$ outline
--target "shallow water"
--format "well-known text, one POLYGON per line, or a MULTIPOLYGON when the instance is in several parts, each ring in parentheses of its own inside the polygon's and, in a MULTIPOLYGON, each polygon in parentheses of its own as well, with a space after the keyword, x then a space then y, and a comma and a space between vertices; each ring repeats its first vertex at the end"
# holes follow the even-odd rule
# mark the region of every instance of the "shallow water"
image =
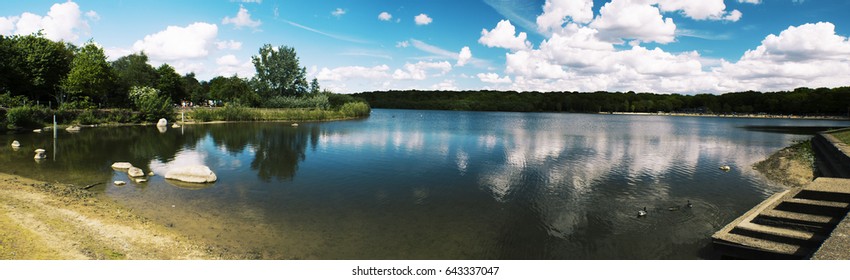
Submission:
POLYGON ((826 121, 536 113, 505 113, 393 110, 376 110, 365 120, 302 124, 296 128, 284 123, 245 123, 186 126, 161 133, 154 127, 91 128, 75 134, 60 132, 55 148, 51 133, 0 136, 0 166, 3 171, 48 181, 70 182, 81 185, 103 182, 93 189, 156 221, 242 256, 272 259, 676 259, 713 258, 709 235, 782 187, 768 182, 750 166, 797 140, 807 139, 805 127, 849 126, 850 122, 826 121), (181 186, 161 178, 172 165, 205 164, 215 171, 220 181, 206 186, 181 186), (126 174, 109 168, 114 161, 126 161, 157 174, 146 183, 130 183, 126 174), (47 148, 48 159, 37 163, 32 159, 34 148, 47 148), (14 152, 7 143, 19 140, 23 148, 14 152), (650 214, 639 219, 636 212, 645 206, 650 214), (129 181, 126 186, 114 186, 113 180, 129 181), (731 165, 730 173, 719 170, 720 165, 731 165), (796 127, 790 133, 773 127, 796 127))

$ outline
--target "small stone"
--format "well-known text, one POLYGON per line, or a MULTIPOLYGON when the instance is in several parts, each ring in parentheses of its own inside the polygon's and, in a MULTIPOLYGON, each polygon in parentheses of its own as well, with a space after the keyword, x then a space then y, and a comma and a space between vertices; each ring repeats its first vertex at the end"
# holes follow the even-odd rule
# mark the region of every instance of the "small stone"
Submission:
POLYGON ((138 183, 143 183, 147 182, 147 179, 143 178, 138 178, 134 180, 138 183))
POLYGON ((149 177, 155 176, 155 173, 152 171, 151 170, 148 174, 149 177))
POLYGON ((36 149, 34 159, 38 160, 43 159, 44 159, 47 157, 44 149, 36 149))
POLYGON ((175 128, 180 128, 181 126, 176 123, 175 123, 170 127, 175 128))
POLYGON ((297 127, 300 125, 297 123, 292 123, 291 126, 293 127, 297 127))
POLYGON ((42 129, 34 129, 33 132, 37 133, 41 133, 42 131, 42 129))
POLYGON ((135 178, 144 176, 144 172, 139 168, 135 167, 130 167, 128 170, 128 175, 131 177, 135 178))
POLYGON ((66 127, 66 131, 71 132, 78 132, 82 129, 78 126, 71 126, 67 128, 66 127))
POLYGON ((117 186, 121 186, 126 184, 126 182, 122 181, 114 181, 113 183, 117 186))
POLYGON ((21 146, 19 142, 16 140, 14 140, 11 145, 13 147, 19 147, 21 146))
POLYGON ((166 119, 165 118, 161 118, 157 123, 156 127, 166 127, 168 123, 166 119))

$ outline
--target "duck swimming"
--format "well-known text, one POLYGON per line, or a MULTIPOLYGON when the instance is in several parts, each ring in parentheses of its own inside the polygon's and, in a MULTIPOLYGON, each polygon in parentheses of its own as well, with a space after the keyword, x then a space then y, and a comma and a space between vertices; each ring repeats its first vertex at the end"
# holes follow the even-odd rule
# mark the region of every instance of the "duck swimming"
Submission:
POLYGON ((643 207, 643 210, 639 210, 638 213, 638 217, 643 217, 647 215, 646 207, 643 207))
POLYGON ((693 204, 689 201, 691 200, 688 200, 686 206, 686 207, 691 208, 693 208, 693 204))

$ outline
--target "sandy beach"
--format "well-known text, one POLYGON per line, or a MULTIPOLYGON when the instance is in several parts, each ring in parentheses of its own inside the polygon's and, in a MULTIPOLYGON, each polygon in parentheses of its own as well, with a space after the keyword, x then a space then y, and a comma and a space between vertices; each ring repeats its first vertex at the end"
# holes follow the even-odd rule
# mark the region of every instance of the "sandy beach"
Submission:
POLYGON ((86 259, 155 259, 159 260, 180 259, 217 259, 206 247, 185 237, 163 225, 156 224, 143 217, 138 216, 114 202, 77 187, 62 184, 37 181, 10 174, 0 173, 0 247, 0 259, 19 259, 32 260, 55 259, 67 260, 86 259))

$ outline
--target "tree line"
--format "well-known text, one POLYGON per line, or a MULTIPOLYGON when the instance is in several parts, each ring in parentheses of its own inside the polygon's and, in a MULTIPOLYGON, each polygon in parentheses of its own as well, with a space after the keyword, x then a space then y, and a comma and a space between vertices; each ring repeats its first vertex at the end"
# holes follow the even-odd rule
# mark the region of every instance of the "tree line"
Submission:
MULTIPOLYGON (((103 48, 91 41, 79 46, 66 42, 49 40, 40 32, 29 35, 0 36, 0 130, 11 128, 39 127, 55 114, 61 123, 91 124, 105 122, 129 123, 156 120, 160 118, 172 119, 174 106, 189 103, 205 105, 214 100, 216 105, 223 104, 245 107, 292 108, 331 110, 341 111, 346 103, 363 102, 346 95, 340 95, 321 89, 317 79, 307 82, 306 68, 301 66, 295 49, 287 46, 274 47, 269 44, 263 45, 252 59, 257 74, 251 78, 218 76, 206 81, 200 81, 194 73, 178 74, 174 67, 166 63, 154 68, 145 52, 133 53, 108 62, 103 48)), ((356 107, 359 115, 365 110, 368 114, 369 107, 364 103, 356 107)))
POLYGON ((194 73, 178 74, 172 66, 166 63, 156 67, 150 65, 149 57, 143 52, 130 54, 108 62, 103 48, 90 41, 80 47, 66 42, 49 40, 40 32, 32 35, 0 36, 0 95, 4 96, 0 101, 0 107, 8 108, 18 105, 11 103, 22 102, 72 109, 105 108, 134 108, 131 92, 133 88, 147 88, 142 91, 153 90, 172 103, 187 101, 201 104, 211 99, 237 103, 248 106, 264 106, 264 100, 280 97, 303 96, 322 92, 316 79, 309 83, 306 79, 306 68, 301 67, 294 48, 283 46, 275 48, 268 44, 260 48, 258 55, 251 57, 258 74, 252 78, 219 76, 207 81, 199 81, 194 73))
POLYGON ((836 88, 798 88, 792 91, 764 92, 751 91, 726 93, 721 95, 707 94, 686 95, 625 92, 527 92, 482 90, 478 91, 421 91, 417 90, 364 92, 353 95, 367 100, 373 108, 490 111, 595 113, 602 112, 636 112, 655 113, 659 112, 680 113, 725 114, 815 115, 824 116, 848 116, 850 112, 850 86, 836 88))

